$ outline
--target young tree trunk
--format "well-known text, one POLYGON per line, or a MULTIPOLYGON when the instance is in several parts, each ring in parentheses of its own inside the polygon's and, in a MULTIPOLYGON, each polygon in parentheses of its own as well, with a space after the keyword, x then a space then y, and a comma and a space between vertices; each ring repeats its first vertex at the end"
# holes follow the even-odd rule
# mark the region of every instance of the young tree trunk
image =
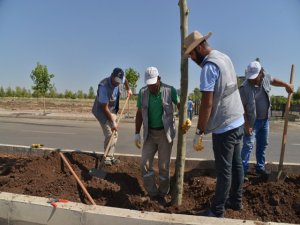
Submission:
POLYGON ((183 43, 184 38, 188 35, 188 10, 186 0, 179 0, 178 4, 180 8, 180 20, 181 42, 181 84, 180 91, 181 89, 180 100, 180 107, 179 116, 178 133, 177 154, 175 168, 175 183, 172 188, 172 202, 171 200, 172 205, 181 205, 182 201, 183 187, 183 183, 185 163, 186 153, 186 134, 183 133, 181 126, 187 118, 187 104, 188 82, 188 58, 184 59, 183 56, 184 52, 183 43))
POLYGON ((43 114, 46 115, 45 106, 45 96, 43 96, 43 107, 44 105, 43 110, 43 114))

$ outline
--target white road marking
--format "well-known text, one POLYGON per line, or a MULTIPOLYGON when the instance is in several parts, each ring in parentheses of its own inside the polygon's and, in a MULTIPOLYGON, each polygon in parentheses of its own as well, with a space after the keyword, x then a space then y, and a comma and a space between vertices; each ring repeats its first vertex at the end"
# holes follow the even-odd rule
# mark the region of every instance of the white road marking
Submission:
POLYGON ((73 133, 59 132, 53 132, 45 131, 31 130, 21 130, 26 132, 41 133, 46 133, 59 134, 63 134, 74 135, 77 133, 73 133))
POLYGON ((291 145, 300 146, 300 144, 296 143, 292 143, 291 145))

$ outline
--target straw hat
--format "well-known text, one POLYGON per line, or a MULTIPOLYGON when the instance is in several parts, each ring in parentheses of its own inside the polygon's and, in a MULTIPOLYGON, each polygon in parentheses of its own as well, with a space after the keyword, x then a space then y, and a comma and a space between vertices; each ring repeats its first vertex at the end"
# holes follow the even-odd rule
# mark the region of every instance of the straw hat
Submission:
POLYGON ((200 32, 196 31, 195 31, 190 34, 184 39, 184 46, 185 50, 184 57, 188 57, 188 56, 193 49, 197 46, 203 41, 208 39, 212 34, 212 32, 209 32, 207 35, 203 36, 200 32))

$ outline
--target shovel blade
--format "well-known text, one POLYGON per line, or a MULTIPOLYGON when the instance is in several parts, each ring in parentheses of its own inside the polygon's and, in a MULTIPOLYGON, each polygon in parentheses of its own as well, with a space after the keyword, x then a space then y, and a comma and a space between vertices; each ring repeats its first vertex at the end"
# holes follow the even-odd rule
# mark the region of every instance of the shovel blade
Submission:
POLYGON ((279 170, 281 171, 272 171, 268 178, 268 181, 271 182, 275 182, 280 180, 284 181, 287 176, 287 173, 285 171, 279 170))
POLYGON ((100 178, 105 178, 107 173, 108 172, 103 171, 105 170, 97 169, 94 168, 89 171, 89 175, 100 178))

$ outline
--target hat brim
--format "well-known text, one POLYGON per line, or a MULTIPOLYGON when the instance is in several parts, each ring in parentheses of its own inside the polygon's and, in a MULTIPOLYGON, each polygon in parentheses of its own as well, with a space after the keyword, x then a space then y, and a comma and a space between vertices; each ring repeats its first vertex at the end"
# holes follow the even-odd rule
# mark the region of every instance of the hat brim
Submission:
POLYGON ((144 82, 148 85, 152 85, 157 83, 157 78, 159 77, 156 77, 149 79, 144 82))
POLYGON ((195 41, 191 44, 188 47, 184 53, 183 57, 186 58, 188 57, 191 51, 195 48, 203 41, 208 39, 212 34, 212 32, 209 32, 208 34, 199 39, 195 41))
POLYGON ((114 81, 119 84, 124 84, 125 82, 125 77, 122 78, 122 79, 116 76, 115 78, 114 76, 114 81))
POLYGON ((256 78, 259 74, 259 71, 258 73, 252 74, 250 74, 246 76, 248 78, 246 79, 252 80, 256 78))

